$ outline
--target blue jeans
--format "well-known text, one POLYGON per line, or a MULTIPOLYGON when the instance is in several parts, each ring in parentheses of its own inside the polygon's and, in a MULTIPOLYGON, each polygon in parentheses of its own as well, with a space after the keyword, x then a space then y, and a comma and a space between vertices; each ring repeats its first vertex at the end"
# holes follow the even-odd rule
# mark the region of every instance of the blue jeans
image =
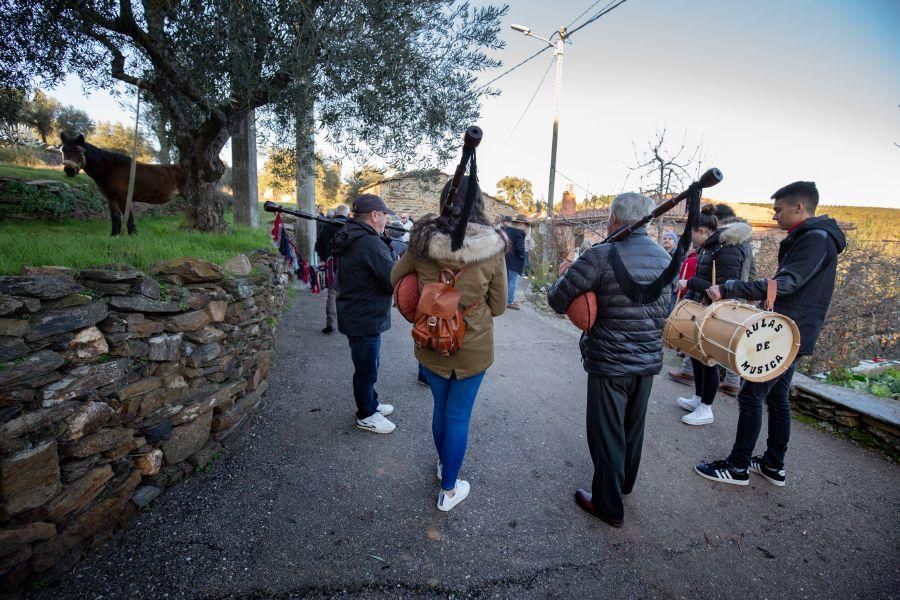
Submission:
POLYGON ((441 488, 445 490, 454 490, 466 450, 470 419, 477 393, 484 376, 484 372, 461 380, 452 375, 450 379, 446 379, 424 367, 422 369, 430 387, 434 400, 432 431, 435 445, 442 468, 441 488))
POLYGON ((508 279, 508 295, 507 304, 512 304, 515 300, 515 295, 517 286, 517 282, 520 274, 514 271, 507 269, 508 279))
POLYGON ((766 465, 775 469, 783 468, 784 460, 790 435, 791 423, 791 411, 789 397, 791 381, 796 367, 796 362, 782 375, 770 381, 757 383, 744 381, 737 398, 740 410, 735 442, 729 460, 732 465, 740 469, 747 468, 761 430, 763 401, 767 404, 769 414, 767 448, 763 458, 766 465))
POLYGON ((380 351, 381 339, 380 334, 368 336, 348 336, 352 360, 355 369, 352 380, 354 397, 357 407, 357 419, 365 419, 375 413, 378 405, 378 395, 374 388, 380 363, 380 351))

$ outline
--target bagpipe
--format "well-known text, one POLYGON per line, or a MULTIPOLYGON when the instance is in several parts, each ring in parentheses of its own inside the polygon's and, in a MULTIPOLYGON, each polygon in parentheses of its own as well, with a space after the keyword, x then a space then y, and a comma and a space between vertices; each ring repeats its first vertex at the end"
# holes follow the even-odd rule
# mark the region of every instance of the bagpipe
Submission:
MULTIPOLYGON (((683 259, 687 254, 691 244, 691 231, 699 213, 699 207, 702 190, 714 186, 723 180, 723 173, 718 168, 711 168, 681 193, 657 206, 652 212, 633 224, 619 228, 599 243, 606 244, 622 240, 654 219, 670 211, 687 198, 688 219, 670 263, 662 273, 653 281, 647 284, 642 284, 632 281, 614 248, 609 254, 617 282, 629 299, 641 305, 655 301, 666 286, 671 284, 677 275, 683 259)), ((594 291, 589 291, 575 298, 567 309, 566 313, 571 322, 584 332, 592 328, 597 319, 597 299, 594 291)))
MULTIPOLYGON (((339 220, 313 215, 302 211, 285 208, 274 202, 266 201, 263 206, 265 212, 278 213, 282 213, 309 220, 334 225, 340 227, 345 223, 339 220)), ((407 234, 408 230, 400 226, 388 224, 385 228, 407 234)))
MULTIPOLYGON (((476 189, 477 178, 476 149, 484 136, 480 127, 474 125, 467 128, 464 135, 461 159, 450 182, 448 192, 441 206, 439 219, 450 226, 451 250, 455 251, 462 247, 476 189), (468 165, 469 171, 469 182, 463 202, 455 202, 462 181, 468 165)), ((403 317, 411 323, 415 322, 415 317, 420 297, 417 272, 411 272, 398 281, 394 291, 394 303, 403 317)))

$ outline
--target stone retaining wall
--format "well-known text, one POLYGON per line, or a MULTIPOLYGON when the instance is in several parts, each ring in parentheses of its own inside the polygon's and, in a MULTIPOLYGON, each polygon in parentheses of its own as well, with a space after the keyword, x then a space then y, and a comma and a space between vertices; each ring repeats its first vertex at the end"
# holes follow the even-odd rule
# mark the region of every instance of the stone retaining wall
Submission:
POLYGON ((68 571, 90 545, 98 543, 170 486, 208 463, 240 433, 261 401, 275 343, 276 320, 284 304, 287 279, 279 257, 261 251, 229 262, 229 271, 203 260, 181 259, 155 266, 152 277, 123 265, 77 271, 51 267, 27 268, 21 277, 0 277, 0 590, 16 589, 25 583, 68 571))
POLYGON ((859 390, 818 382, 799 374, 795 374, 791 392, 791 403, 794 411, 815 419, 822 426, 829 430, 841 433, 865 445, 883 451, 893 460, 900 460, 900 403, 892 399, 880 398, 859 390))

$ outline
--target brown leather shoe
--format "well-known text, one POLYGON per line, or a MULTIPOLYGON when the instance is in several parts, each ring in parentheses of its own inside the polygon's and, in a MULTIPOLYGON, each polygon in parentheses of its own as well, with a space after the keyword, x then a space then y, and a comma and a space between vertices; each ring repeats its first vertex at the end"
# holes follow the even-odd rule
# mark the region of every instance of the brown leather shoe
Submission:
POLYGON ((668 373, 669 378, 674 381, 685 384, 693 384, 694 380, 693 374, 687 374, 680 370, 669 370, 668 373))
POLYGON ((740 386, 725 385, 724 383, 719 386, 720 391, 731 396, 736 397, 740 390, 740 386))
POLYGON ((598 518, 614 528, 621 528, 623 525, 624 519, 614 520, 602 514, 595 510, 592 500, 592 494, 582 489, 578 489, 575 494, 576 503, 585 511, 598 518))
POLYGON ((520 310, 520 307, 516 302, 507 304, 507 308, 510 309, 516 310, 520 310))

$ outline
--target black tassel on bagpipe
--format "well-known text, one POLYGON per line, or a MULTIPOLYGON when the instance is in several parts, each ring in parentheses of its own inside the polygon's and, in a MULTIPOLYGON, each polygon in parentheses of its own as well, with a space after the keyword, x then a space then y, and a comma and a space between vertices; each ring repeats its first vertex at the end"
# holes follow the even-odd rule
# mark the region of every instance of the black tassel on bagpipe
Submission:
POLYGON ((476 126, 471 126, 466 130, 462 155, 461 159, 452 178, 448 192, 441 210, 441 220, 445 221, 451 228, 451 250, 455 252, 462 247, 477 187, 477 166, 475 150, 482 139, 482 130, 476 126), (469 176, 464 201, 462 207, 458 206, 455 201, 458 190, 465 174, 467 165, 469 169, 469 176))
POLYGON ((692 230, 700 214, 700 202, 703 189, 717 184, 724 178, 720 170, 714 168, 707 171, 698 181, 691 184, 687 190, 660 205, 650 214, 633 224, 619 229, 600 243, 614 243, 608 255, 609 260, 617 283, 627 297, 634 302, 640 304, 648 304, 656 301, 666 287, 674 281, 680 270, 683 259, 687 254, 691 244, 692 230), (647 223, 652 219, 667 212, 687 197, 687 221, 669 265, 654 281, 644 284, 634 281, 619 255, 615 242, 623 239, 647 223))

